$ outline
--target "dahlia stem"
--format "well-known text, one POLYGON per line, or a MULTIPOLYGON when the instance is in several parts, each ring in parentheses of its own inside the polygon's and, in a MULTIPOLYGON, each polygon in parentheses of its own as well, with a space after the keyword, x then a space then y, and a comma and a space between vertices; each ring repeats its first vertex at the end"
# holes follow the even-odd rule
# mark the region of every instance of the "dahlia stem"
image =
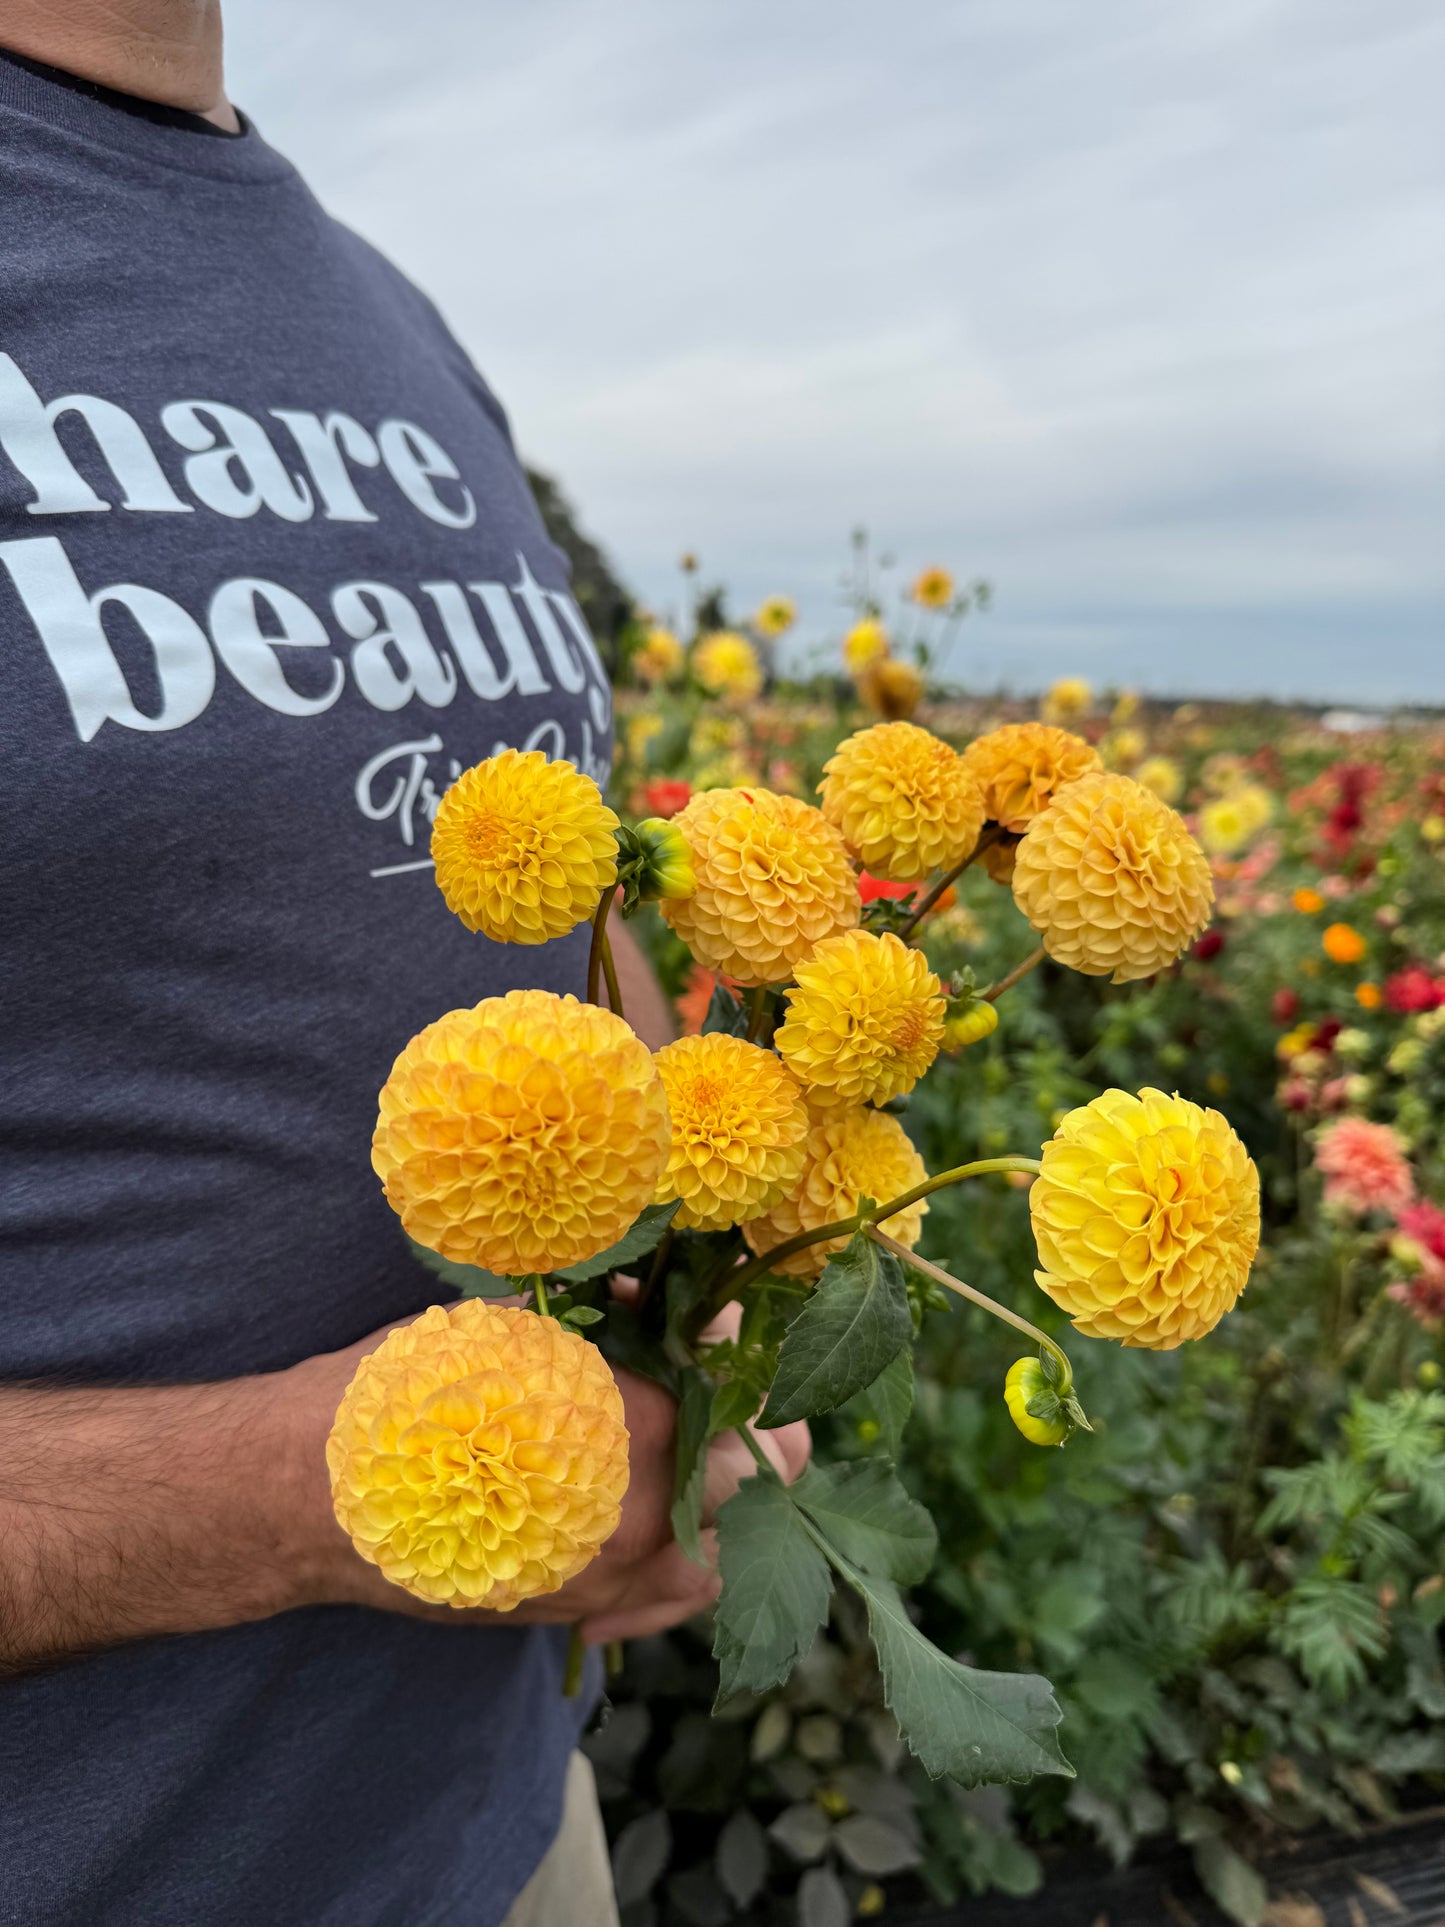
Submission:
POLYGON ((1040 1161, 1020 1156, 1006 1156, 976 1161, 960 1166, 928 1179, 876 1211, 873 1222, 881 1222, 933 1192, 970 1178, 996 1173, 1024 1173, 1035 1177, 1041 1170, 1040 1161))
POLYGON ((580 1623, 574 1623, 571 1628, 563 1676, 562 1689, 563 1696, 570 1699, 577 1698, 581 1690, 586 1654, 586 1649, 580 1623))
POLYGON ((587 973, 587 1001, 595 1004, 599 1002, 599 989, 604 953, 607 947, 606 926, 615 893, 615 888, 607 888, 602 892, 592 923, 592 934, 587 973))
POLYGON ((610 1679, 620 1675, 624 1666, 624 1645, 622 1640, 615 1640, 607 1643, 605 1649, 605 1666, 606 1676, 610 1679))
POLYGON ((621 993, 609 939, 604 928, 601 945, 601 962, 609 999, 610 1009, 620 1017, 624 1016, 621 993))
POLYGON ((997 830, 991 829, 983 831, 970 854, 940 877, 902 927, 900 934, 905 941, 921 921, 935 906, 946 891, 974 861, 998 840, 997 830))
POLYGON ((1059 1366, 1062 1376, 1058 1391, 1061 1398, 1072 1390, 1072 1369, 1067 1356, 1057 1344, 1031 1323, 976 1289, 955 1278, 943 1268, 917 1255, 870 1223, 864 1227, 865 1234, 881 1248, 888 1251, 906 1266, 924 1275, 989 1312, 1028 1336, 1053 1355, 1059 1366))
POLYGON ((1042 962, 1046 956, 1045 947, 1041 945, 1005 976, 980 994, 982 1000, 992 1004, 1042 962))
POLYGON ((532 1278, 531 1282, 534 1299, 534 1307, 539 1316, 551 1316, 546 1287, 542 1275, 538 1274, 532 1278))
POLYGON ((753 990, 750 1001, 750 1013, 746 1036, 746 1041, 755 1042, 759 1040, 766 1021, 767 1005, 767 985, 759 985, 753 990))

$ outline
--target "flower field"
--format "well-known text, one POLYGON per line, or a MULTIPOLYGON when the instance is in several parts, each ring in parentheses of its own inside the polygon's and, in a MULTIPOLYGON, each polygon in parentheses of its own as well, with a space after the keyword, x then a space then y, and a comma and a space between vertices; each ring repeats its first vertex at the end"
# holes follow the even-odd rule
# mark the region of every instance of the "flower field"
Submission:
MULTIPOLYGON (((930 1073, 916 1082, 904 1047, 881 1066, 836 1046, 860 991, 848 934, 827 935, 801 966, 775 1043, 784 1065, 907 1132, 880 1197, 907 1191, 912 1158, 937 1173, 1048 1141, 1041 1177, 1005 1169, 933 1195, 903 1244, 1061 1341, 1066 1335, 1088 1429, 1072 1429, 996 1318, 942 1291, 927 1300, 913 1361, 813 1423, 823 1460, 890 1458, 938 1525, 938 1554, 908 1598, 921 1630, 945 1652, 997 1673, 1045 1673, 1064 1712, 1058 1740, 1076 1772, 972 1789, 928 1774, 897 1737, 859 1598, 839 1585, 824 1634, 782 1687, 713 1704, 717 1678, 701 1630, 631 1648, 608 1722, 588 1740, 608 1816, 625 1923, 801 1922, 817 1927, 991 1890, 1026 1896, 1082 1862, 1185 1846, 1215 1902, 1250 1927, 1270 1904, 1257 1864, 1291 1837, 1322 1826, 1342 1835, 1439 1796, 1445 1784, 1445 1381, 1445 726, 1421 717, 1346 736, 1281 709, 1159 704, 1069 681, 1035 705, 950 695, 930 680, 949 628, 985 597, 932 570, 917 579, 901 641, 863 601, 835 657, 800 683, 770 675, 769 654, 793 613, 776 597, 747 625, 682 640, 659 624, 633 635, 620 679, 613 806, 625 822, 680 818, 695 854, 714 850, 699 792, 756 789, 823 807, 863 858, 863 896, 904 929, 950 849, 901 849, 841 746, 872 722, 915 720, 943 740, 985 799, 986 843, 868 992, 914 1014, 930 1073), (1177 1210, 1208 1230, 1211 1269, 1173 1303, 1092 1292, 1100 1212, 1125 1229, 1111 1254, 1128 1274, 1129 1184, 1078 1132, 1145 1130, 1223 1112, 1259 1172, 1260 1245, 1252 1264, 1243 1157, 1226 1129, 1193 1125, 1177 1210), (1118 799, 1151 854, 1149 929, 1109 916, 1121 887, 1076 854, 1118 799), (1030 789, 1045 764, 1067 798, 1021 843, 1043 800, 1030 789), (917 986, 931 972, 949 996, 930 1011, 917 986)), ((696 931, 704 909, 682 902, 646 907, 636 923, 689 1036, 714 1035, 717 982, 774 983, 787 973, 758 952, 787 921, 696 931)), ((783 1250, 805 1220, 793 1198, 744 1231, 753 1250, 783 1250)), ((675 1120, 698 1068, 679 1058, 666 1083, 675 1120)))

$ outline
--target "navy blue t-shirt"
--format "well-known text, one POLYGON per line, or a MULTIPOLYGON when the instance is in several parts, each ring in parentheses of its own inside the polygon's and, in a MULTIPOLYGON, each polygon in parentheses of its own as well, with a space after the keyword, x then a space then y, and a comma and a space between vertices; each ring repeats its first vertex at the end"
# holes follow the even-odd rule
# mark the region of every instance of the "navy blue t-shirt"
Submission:
MULTIPOLYGON (((426 860, 431 812, 452 776, 505 743, 540 748, 604 779, 610 752, 610 691, 557 550, 545 535, 496 401, 429 303, 374 251, 325 215, 290 166, 249 128, 232 140, 131 113, 0 56, 0 1364, 0 1379, 84 1383, 219 1379, 275 1369, 421 1311, 436 1291, 409 1255, 368 1162, 378 1089, 405 1040, 444 1011, 520 985, 581 989, 582 941, 509 949, 468 934, 444 906, 426 860)), ((579 1711, 559 1694, 564 1635, 546 1630, 433 1627, 376 1611, 302 1610, 227 1632, 139 1643, 0 1686, 0 1922, 75 1927, 485 1927, 499 1920, 550 1842, 579 1711)))

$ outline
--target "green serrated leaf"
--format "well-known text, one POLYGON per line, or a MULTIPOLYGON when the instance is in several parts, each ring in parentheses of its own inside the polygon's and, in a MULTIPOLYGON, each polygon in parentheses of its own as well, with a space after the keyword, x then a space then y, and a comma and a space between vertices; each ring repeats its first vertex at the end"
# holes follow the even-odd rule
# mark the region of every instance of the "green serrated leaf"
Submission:
POLYGON ((660 1241, 680 1207, 680 1199, 667 1204, 646 1206, 620 1241, 593 1257, 558 1271, 555 1275, 571 1283, 583 1283, 616 1270, 651 1252, 660 1241))
POLYGON ((518 1290, 518 1280, 477 1267, 449 1260, 414 1239, 407 1237, 407 1243, 413 1255, 424 1267, 456 1293, 464 1297, 498 1297, 515 1295, 518 1290))
POLYGON ((715 985, 702 1025, 702 1035, 719 1033, 744 1038, 748 1027, 748 1013, 745 1006, 720 982, 715 985))
POLYGON ((758 1425, 771 1428, 831 1411, 871 1383, 912 1339, 912 1323, 902 1268, 892 1254, 882 1250, 860 1231, 826 1266, 815 1289, 788 1330, 779 1351, 777 1372, 758 1425))
POLYGON ((686 1555, 701 1565, 705 1561, 699 1537, 710 1417, 714 1399, 713 1387, 702 1373, 689 1370, 685 1375, 678 1412, 675 1439, 673 1497, 671 1518, 675 1538, 686 1555))
POLYGON ((828 1565, 802 1515, 777 1477, 761 1470, 743 1483, 718 1513, 719 1561, 723 1584, 715 1615, 714 1653, 720 1664, 719 1701, 741 1691, 763 1692, 782 1682, 812 1645, 828 1613, 831 1585, 828 1565))
POLYGON ((854 1395, 839 1412, 839 1416, 851 1423, 863 1439, 878 1444, 889 1457, 897 1457, 914 1399, 914 1371, 912 1350, 906 1347, 884 1369, 869 1387, 854 1395))
POLYGON ((907 1585, 918 1583, 928 1572, 937 1550, 937 1533, 928 1511, 908 1494, 891 1467, 883 1460, 867 1459, 842 1464, 809 1466, 788 1490, 792 1498, 805 1512, 827 1543, 864 1572, 907 1585))
POLYGON ((741 1380, 726 1380, 718 1386, 714 1396, 708 1423, 708 1437, 712 1438, 725 1431, 739 1427, 752 1418, 758 1407, 761 1395, 757 1388, 741 1380))
POLYGON ((1025 1781, 1044 1773, 1073 1778, 1073 1770, 1059 1749, 1056 1729, 1063 1716, 1048 1682, 1037 1675, 994 1673, 966 1667, 935 1648, 913 1625, 894 1584, 867 1574, 831 1549, 828 1556, 839 1572, 863 1597, 883 1677, 884 1695, 907 1745, 932 1777, 949 1777, 964 1787, 1025 1781))

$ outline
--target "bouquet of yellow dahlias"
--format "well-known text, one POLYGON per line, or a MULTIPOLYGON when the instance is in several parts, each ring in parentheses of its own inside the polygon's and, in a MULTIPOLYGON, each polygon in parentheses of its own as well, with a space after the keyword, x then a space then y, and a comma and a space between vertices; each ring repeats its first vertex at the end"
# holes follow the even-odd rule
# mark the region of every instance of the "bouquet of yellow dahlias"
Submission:
POLYGON ((394 1582, 430 1601, 507 1610, 580 1572, 615 1528, 627 1479, 627 1433, 609 1358, 660 1379, 679 1399, 673 1518, 679 1544, 701 1559, 703 1466, 710 1439, 737 1428, 759 1468, 716 1517, 721 1580, 714 1641, 722 1696, 775 1687, 810 1648, 839 1581, 864 1599, 889 1707, 927 1770, 968 1785, 1071 1772, 1057 1741, 1060 1711, 1045 1679, 975 1671, 933 1648, 912 1624, 899 1591, 929 1569, 936 1532, 886 1458, 812 1467, 788 1486, 770 1468, 754 1432, 827 1413, 869 1389, 901 1427, 912 1399, 912 1349, 926 1309, 958 1293, 1012 1324, 1032 1342, 998 1391, 1026 1438, 1057 1447, 1088 1426, 1069 1357, 1026 1319, 915 1252, 932 1193, 995 1172, 1028 1180, 1040 1287, 1087 1337, 1164 1350, 1208 1333, 1244 1290, 1259 1236, 1258 1176, 1226 1119, 1162 1091, 1110 1092, 1065 1116, 1041 1155, 993 1156, 930 1175, 896 1113, 937 1056, 988 1035, 1007 989, 1043 960, 1123 983, 1177 960, 1210 916, 1210 865, 1183 822, 1153 789, 1103 769, 1091 746, 1052 724, 1002 728, 958 751, 911 722, 891 721, 857 732, 828 762, 817 807, 755 787, 702 790, 673 818, 625 826, 573 766, 507 750, 460 776, 438 807, 432 845, 439 888, 466 926, 503 941, 536 944, 592 922, 587 1000, 523 990, 440 1016, 403 1049, 381 1094, 372 1161, 406 1233, 464 1303, 430 1310, 364 1361, 338 1413, 328 1450, 336 1512, 360 1551, 394 1582), (607 924, 649 900, 719 985, 702 1032, 650 1053, 624 1020, 607 924), (1040 945, 990 987, 932 970, 917 935, 954 880, 974 862, 1011 890, 1040 945), (607 1275, 626 1266, 640 1272, 636 1304, 612 1302, 607 1275), (912 891, 861 902, 861 869, 912 891))

